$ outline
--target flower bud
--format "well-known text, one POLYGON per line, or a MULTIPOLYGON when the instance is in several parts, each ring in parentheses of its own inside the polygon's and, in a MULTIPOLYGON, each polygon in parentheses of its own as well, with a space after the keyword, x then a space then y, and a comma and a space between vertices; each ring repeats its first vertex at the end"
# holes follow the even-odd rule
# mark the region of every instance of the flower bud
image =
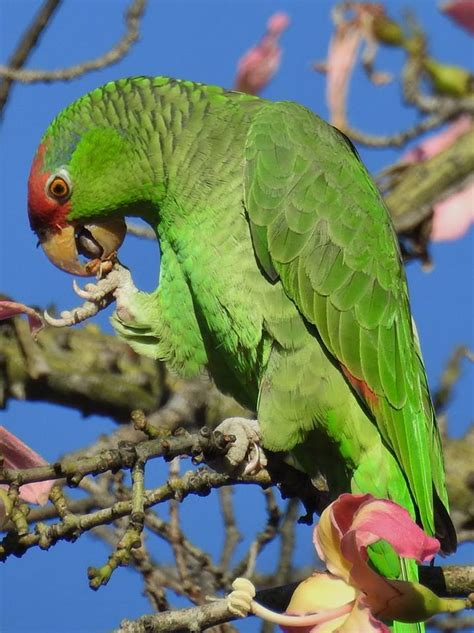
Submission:
POLYGON ((463 97, 468 95, 473 92, 474 84, 472 75, 465 69, 458 66, 443 64, 437 62, 427 57, 423 63, 424 70, 430 79, 434 89, 438 94, 456 97, 463 97))
POLYGON ((436 614, 446 612, 453 612, 463 610, 469 606, 469 600, 459 598, 443 598, 438 596, 425 586, 414 582, 391 580, 386 581, 399 593, 398 597, 392 598, 383 609, 375 615, 379 618, 388 621, 395 620, 410 623, 424 621, 436 614))
POLYGON ((389 46, 402 46, 404 43, 404 35, 402 30, 398 23, 382 15, 378 15, 374 18, 372 28, 373 28, 373 32, 377 40, 382 43, 389 46))

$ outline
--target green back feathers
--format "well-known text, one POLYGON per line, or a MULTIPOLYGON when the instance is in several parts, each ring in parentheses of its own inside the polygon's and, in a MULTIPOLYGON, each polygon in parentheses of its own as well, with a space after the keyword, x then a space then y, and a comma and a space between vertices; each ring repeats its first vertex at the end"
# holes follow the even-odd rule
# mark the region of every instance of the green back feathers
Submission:
POLYGON ((408 480, 426 529, 434 533, 432 482, 432 468, 436 473, 434 479, 444 498, 443 468, 437 430, 431 409, 426 410, 426 376, 415 349, 405 278, 393 229, 386 208, 363 166, 343 137, 304 108, 292 103, 268 104, 255 116, 249 135, 246 149, 245 198, 257 256, 271 279, 279 275, 286 290, 306 319, 315 326, 326 348, 352 375, 366 384, 376 397, 365 402, 373 411, 380 433, 394 452, 408 480))

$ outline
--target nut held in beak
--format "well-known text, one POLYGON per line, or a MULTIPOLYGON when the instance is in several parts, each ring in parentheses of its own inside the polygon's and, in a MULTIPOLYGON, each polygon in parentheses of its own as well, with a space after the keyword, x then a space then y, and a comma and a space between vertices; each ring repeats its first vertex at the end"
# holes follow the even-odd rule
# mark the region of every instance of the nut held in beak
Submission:
POLYGON ((41 246, 51 262, 63 271, 80 276, 93 276, 93 269, 89 263, 83 263, 79 258, 79 254, 91 259, 105 261, 110 259, 123 242, 126 232, 126 225, 124 219, 112 219, 99 223, 92 223, 81 226, 69 225, 60 229, 56 232, 49 232, 40 239, 41 246))

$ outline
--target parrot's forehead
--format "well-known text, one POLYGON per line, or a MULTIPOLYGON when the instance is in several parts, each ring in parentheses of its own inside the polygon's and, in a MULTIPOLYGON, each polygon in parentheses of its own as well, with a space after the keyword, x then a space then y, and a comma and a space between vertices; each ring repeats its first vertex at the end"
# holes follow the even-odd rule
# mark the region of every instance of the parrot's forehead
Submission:
POLYGON ((47 146, 47 141, 40 144, 35 155, 30 172, 28 183, 28 212, 31 228, 36 232, 47 228, 64 226, 66 223, 66 217, 70 210, 70 203, 61 204, 49 197, 46 193, 46 184, 52 172, 44 169, 44 162, 47 146))

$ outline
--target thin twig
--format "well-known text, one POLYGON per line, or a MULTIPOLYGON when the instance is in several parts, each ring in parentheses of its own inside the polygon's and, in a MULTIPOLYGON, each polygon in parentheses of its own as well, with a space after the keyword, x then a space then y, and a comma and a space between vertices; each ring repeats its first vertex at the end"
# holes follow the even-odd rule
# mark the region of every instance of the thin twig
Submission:
POLYGON ((451 399, 453 390, 461 374, 461 363, 464 358, 474 361, 474 357, 467 347, 463 346, 457 346, 445 366, 440 379, 440 385, 433 397, 435 409, 438 413, 448 405, 451 399))
MULTIPOLYGON (((8 67, 12 69, 20 69, 25 63, 37 44, 40 37, 56 11, 59 7, 61 0, 46 0, 40 8, 30 25, 21 37, 14 52, 8 61, 8 67)), ((0 116, 2 116, 4 108, 8 100, 13 79, 5 77, 0 82, 0 116)))
POLYGON ((444 633, 455 633, 463 631, 474 631, 474 615, 454 615, 449 615, 443 618, 439 618, 429 621, 430 627, 444 633))
POLYGON ((272 489, 262 491, 265 497, 267 516, 267 521, 264 529, 258 532, 247 553, 243 558, 227 576, 234 578, 241 576, 251 578, 254 574, 257 557, 266 545, 275 539, 278 534, 278 527, 281 516, 280 510, 276 502, 272 489))
MULTIPOLYGON (((179 581, 190 600, 196 604, 203 604, 204 598, 198 585, 192 582, 187 565, 186 556, 186 551, 183 545, 182 537, 183 533, 180 523, 179 501, 176 497, 169 500, 169 509, 170 517, 169 530, 170 542, 175 559, 177 573, 179 581)), ((169 469, 169 481, 175 481, 179 479, 180 471, 180 458, 177 457, 170 462, 169 469)))
POLYGON ((233 488, 223 488, 219 490, 219 497, 220 505, 223 521, 223 527, 225 536, 223 549, 221 554, 220 567, 223 571, 227 570, 230 566, 231 561, 237 544, 243 539, 237 527, 233 505, 233 488))
POLYGON ((139 36, 140 22, 146 6, 146 0, 134 0, 129 6, 125 13, 126 32, 118 42, 107 52, 97 58, 79 63, 63 69, 54 70, 50 71, 46 70, 28 70, 16 69, 8 66, 0 65, 0 76, 24 83, 63 81, 68 81, 76 78, 88 72, 101 69, 112 64, 116 63, 126 55, 132 45, 138 40, 139 36))
POLYGON ((440 126, 450 118, 451 114, 448 115, 435 113, 409 128, 403 131, 388 135, 375 135, 360 131, 353 127, 345 126, 343 132, 355 142, 373 148, 400 147, 424 133, 440 126))
MULTIPOLYGON (((38 545, 43 549, 47 549, 60 540, 68 540, 73 532, 75 536, 100 525, 107 524, 131 513, 132 509, 132 501, 118 501, 110 507, 79 517, 79 526, 71 526, 62 522, 49 525, 41 524, 36 525, 36 533, 19 534, 14 532, 9 532, 0 545, 0 560, 4 560, 12 554, 21 555, 24 551, 38 545)), ((145 491, 144 498, 144 508, 148 508, 176 497, 184 498, 191 494, 200 496, 206 495, 212 490, 220 487, 239 483, 246 484, 273 485, 268 475, 260 475, 236 479, 223 474, 217 473, 206 468, 200 468, 184 474, 181 478, 174 481, 169 481, 155 489, 145 491)))
POLYGON ((281 539, 280 546, 280 555, 277 569, 274 580, 275 584, 284 584, 289 582, 292 568, 292 563, 295 544, 295 526, 299 512, 299 501, 293 498, 289 500, 284 517, 279 530, 281 539))
POLYGON ((120 539, 115 550, 109 557, 107 563, 99 568, 93 567, 88 567, 89 586, 95 590, 108 583, 112 574, 118 566, 129 565, 132 550, 140 547, 142 543, 142 535, 144 523, 144 495, 145 491, 144 486, 144 478, 145 462, 141 459, 137 459, 132 468, 132 491, 131 506, 128 524, 123 535, 120 539))

